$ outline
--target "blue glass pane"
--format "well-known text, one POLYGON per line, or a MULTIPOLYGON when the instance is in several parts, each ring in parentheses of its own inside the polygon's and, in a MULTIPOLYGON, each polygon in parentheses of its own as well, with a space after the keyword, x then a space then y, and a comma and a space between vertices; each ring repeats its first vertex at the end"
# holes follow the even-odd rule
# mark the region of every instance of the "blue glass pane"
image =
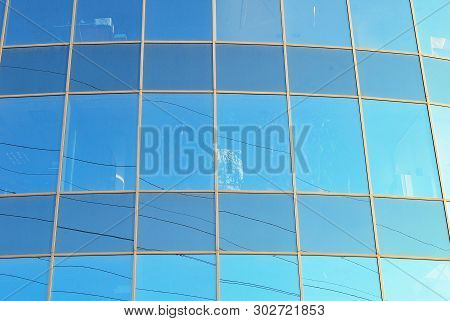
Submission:
POLYGON ((211 45, 203 44, 145 44, 144 71, 144 89, 195 90, 211 90, 213 78, 212 75, 212 49, 211 45))
POLYGON ((424 57, 424 66, 429 97, 430 101, 440 103, 450 104, 450 95, 448 85, 450 82, 450 61, 430 58, 424 57))
POLYGON ((86 195, 61 195, 59 209, 56 248, 57 252, 75 253, 80 252, 124 252, 133 250, 134 218, 135 214, 134 205, 134 194, 88 194, 86 195))
POLYGON ((194 1, 178 0, 146 0, 146 24, 145 37, 149 40, 212 40, 212 0, 198 0, 194 1))
MULTIPOLYGON (((3 21, 5 10, 5 2, 0 2, 0 21, 2 27, 3 25, 3 21)), ((0 30, 0 38, 2 35, 3 30, 0 30)), ((0 28, 0 29, 4 29, 2 28, 0 28)))
POLYGON ((353 99, 306 97, 297 97, 291 96, 291 106, 294 126, 296 155, 296 169, 297 189, 304 191, 362 193, 367 193, 367 185, 365 161, 358 102, 353 99))
POLYGON ((138 89, 139 77, 140 45, 134 44, 114 44, 112 45, 80 45, 74 46, 73 52, 70 85, 70 91, 94 91, 117 90, 129 90, 138 89))
POLYGON ((292 184, 290 162, 288 126, 286 101, 285 96, 265 95, 238 95, 224 94, 217 97, 218 128, 218 162, 219 188, 231 190, 291 190, 292 184))
POLYGON ((298 277, 298 267, 297 258, 293 256, 247 255, 221 255, 220 260, 220 280, 221 300, 230 301, 296 301, 300 299, 300 295, 298 277))
POLYGON ((20 258, 18 259, 0 259, 0 301, 43 301, 47 299, 47 290, 48 274, 50 266, 49 258, 20 258))
POLYGON ((7 45, 46 43, 50 43, 69 42, 72 17, 73 0, 9 0, 9 11, 7 19, 7 23, 5 43, 7 45))
POLYGON ((382 194, 412 196, 427 196, 440 197, 441 193, 439 183, 434 152, 429 123, 427 109, 425 105, 364 100, 363 104, 368 151, 373 189, 374 194, 382 194))
POLYGON ((125 2, 121 0, 78 0, 77 9, 75 33, 75 41, 113 41, 136 40, 140 40, 141 36, 141 26, 142 0, 128 0, 125 2))
POLYGON ((56 190, 57 179, 60 150, 60 142, 64 96, 49 96, 47 97, 36 97, 0 99, 0 194, 16 193, 47 192, 56 190))
POLYGON ((285 91, 285 77, 283 51, 282 47, 274 46, 248 45, 217 45, 217 87, 221 90, 262 91, 285 91))
POLYGON ((137 261, 136 300, 158 301, 203 301, 216 299, 216 267, 215 256, 211 255, 139 255, 137 261))
POLYGON ((383 275, 384 289, 385 296, 387 300, 398 301, 448 301, 450 298, 450 279, 449 275, 450 267, 450 262, 446 261, 433 261, 417 260, 395 259, 386 259, 381 259, 383 275))
POLYGON ((306 195, 298 197, 298 204, 300 227, 300 242, 302 251, 307 252, 338 253, 375 254, 373 229, 370 202, 368 198, 364 197, 358 197, 306 195))
POLYGON ((52 293, 52 300, 59 301, 126 301, 131 300, 132 266, 133 260, 133 256, 92 256, 84 257, 55 257, 52 293))
POLYGON ((421 50, 424 53, 443 56, 450 57, 450 3, 446 0, 413 0, 416 21, 420 21, 417 26, 421 50))
POLYGON ((440 172, 442 182, 445 193, 445 197, 449 200, 450 196, 450 128, 450 109, 445 107, 431 106, 432 116, 433 119, 434 137, 438 155, 439 156, 440 172))
POLYGON ((281 42, 282 38, 280 0, 248 0, 244 1, 238 0, 228 0, 224 1, 216 1, 217 23, 217 40, 245 41, 262 42, 281 42))
POLYGON ((143 98, 143 106, 141 136, 141 145, 140 190, 161 190, 174 188, 192 190, 197 189, 210 190, 214 187, 213 136, 213 102, 212 95, 196 94, 146 94, 143 98))
POLYGON ((220 237, 220 250, 249 251, 268 251, 291 252, 297 251, 295 225, 295 221, 292 195, 276 194, 233 194, 223 193, 219 195, 220 237))
POLYGON ((127 190, 134 189, 135 184, 136 150, 136 138, 138 95, 88 95, 70 96, 64 158, 63 179, 62 189, 66 191, 77 190, 127 190))
POLYGON ((168 251, 197 250, 215 250, 215 216, 214 195, 209 193, 194 194, 192 193, 165 193, 159 194, 153 193, 151 194, 141 194, 139 201, 138 249, 146 251, 155 251, 164 250, 168 251))
POLYGON ((362 95, 364 96, 401 99, 418 100, 425 100, 421 71, 420 70, 419 58, 417 56, 369 52, 359 51, 357 54, 359 73, 362 95))
POLYGON ((353 56, 351 50, 344 50, 313 48, 288 47, 290 89, 294 92, 311 93, 339 94, 356 95, 356 85, 353 56))
POLYGON ((380 301, 381 297, 379 279, 376 259, 370 258, 344 257, 330 257, 302 256, 302 272, 304 295, 304 299, 310 301, 380 301))
POLYGON ((310 44, 337 46, 350 46, 349 22, 347 12, 346 0, 331 1, 327 0, 284 0, 284 9, 287 43, 310 44))
POLYGON ((417 51, 416 42, 409 0, 379 0, 375 1, 367 0, 351 0, 352 21, 353 25, 355 41, 355 45, 360 48, 367 48, 406 51, 417 51))
POLYGON ((384 254, 395 255, 427 257, 442 257, 446 258, 450 257, 450 246, 447 227, 446 218, 442 202, 411 200, 389 199, 375 199, 375 209, 377 221, 377 230, 379 243, 380 253, 384 254))
POLYGON ((65 91, 66 76, 68 52, 68 47, 64 46, 57 46, 53 47, 18 48, 4 49, 2 52, 2 57, 0 65, 0 94, 23 94, 61 92, 65 91))
POLYGON ((28 197, 22 197, 0 198, 0 255, 37 254, 43 254, 50 253, 52 240, 55 198, 52 196, 32 196, 28 197))

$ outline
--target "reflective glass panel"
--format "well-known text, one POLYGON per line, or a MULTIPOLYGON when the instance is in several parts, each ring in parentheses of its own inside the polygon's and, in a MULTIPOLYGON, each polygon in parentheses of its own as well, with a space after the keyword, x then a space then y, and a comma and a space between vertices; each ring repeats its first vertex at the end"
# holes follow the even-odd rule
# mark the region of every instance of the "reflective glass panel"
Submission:
MULTIPOLYGON (((5 10, 5 2, 0 2, 0 22, 3 27, 3 21, 5 10)), ((2 35, 3 30, 0 30, 0 38, 2 35)), ((4 29, 2 28, 0 28, 0 29, 4 29)))
POLYGON ((450 199, 450 130, 450 108, 441 107, 437 106, 431 106, 432 117, 433 121, 434 134, 434 138, 439 158, 441 181, 442 179, 443 188, 445 192, 445 198, 450 199))
POLYGON ((430 101, 439 103, 450 104, 450 94, 448 85, 450 82, 450 61, 430 58, 424 57, 424 67, 426 76, 426 80, 429 96, 430 101))
POLYGON ((79 190, 127 190, 134 189, 135 184, 136 150, 136 136, 138 95, 88 95, 70 96, 64 158, 63 179, 62 189, 66 191, 79 190))
POLYGON ((381 194, 411 196, 428 196, 439 197, 441 193, 439 183, 427 109, 425 105, 365 100, 363 103, 367 145, 374 194, 381 194))

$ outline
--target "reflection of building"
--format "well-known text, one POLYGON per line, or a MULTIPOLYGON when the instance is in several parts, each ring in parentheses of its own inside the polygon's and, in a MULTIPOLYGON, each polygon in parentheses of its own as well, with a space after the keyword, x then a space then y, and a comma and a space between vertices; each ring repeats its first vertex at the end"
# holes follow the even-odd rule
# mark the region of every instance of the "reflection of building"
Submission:
POLYGON ((126 34, 116 34, 112 18, 97 18, 92 21, 80 21, 78 28, 78 36, 81 41, 89 41, 101 38, 107 40, 116 40, 118 41, 123 40, 127 40, 126 34))
POLYGON ((219 184, 225 188, 223 189, 235 190, 239 190, 244 177, 243 172, 243 168, 242 159, 238 155, 241 153, 227 149, 218 151, 219 172, 223 173, 219 179, 219 184))

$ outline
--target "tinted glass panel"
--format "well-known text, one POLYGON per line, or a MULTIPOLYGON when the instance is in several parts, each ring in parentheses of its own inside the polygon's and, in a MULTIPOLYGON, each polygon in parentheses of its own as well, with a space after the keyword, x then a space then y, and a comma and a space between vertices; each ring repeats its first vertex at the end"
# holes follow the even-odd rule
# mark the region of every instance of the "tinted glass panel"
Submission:
POLYGON ((450 130, 450 109, 444 107, 432 106, 431 108, 433 121, 434 135, 435 142, 439 158, 440 170, 441 179, 443 184, 443 188, 445 192, 445 197, 450 198, 450 130))
POLYGON ((214 195, 209 193, 196 194, 188 193, 181 193, 177 194, 169 193, 157 194, 154 193, 150 194, 141 194, 139 201, 138 249, 147 251, 170 250, 215 250, 215 218, 214 195))
POLYGON ((197 301, 216 300, 216 267, 215 256, 211 255, 182 255, 142 255, 138 256, 137 271, 136 300, 176 301, 180 300, 187 301, 197 301))
POLYGON ((222 255, 220 259, 220 280, 221 300, 252 301, 260 300, 282 301, 299 300, 298 264, 295 256, 244 255, 243 255, 222 255))
POLYGON ((82 95, 70 97, 64 159, 63 177, 64 181, 62 185, 62 190, 125 190, 133 189, 135 185, 136 149, 136 135, 138 95, 82 95))
POLYGON ((134 213, 134 194, 89 194, 87 195, 62 195, 60 199, 56 249, 57 252, 118 252, 133 251, 134 213))
POLYGON ((450 61, 435 59, 424 57, 424 65, 427 85, 429 96, 430 101, 441 103, 450 104, 450 94, 448 89, 448 85, 450 82, 450 61))
POLYGON ((139 64, 140 50, 139 45, 131 44, 121 44, 119 45, 80 45, 74 46, 73 53, 70 86, 70 91, 93 91, 116 90, 129 90, 138 89, 139 75, 139 64))
POLYGON ((435 196, 439 197, 441 193, 437 173, 436 164, 427 111, 425 105, 374 101, 363 101, 367 143, 373 189, 374 193, 381 194, 412 196, 435 196))
POLYGON ((378 272, 376 259, 370 258, 344 257, 328 257, 302 256, 302 272, 304 295, 304 299, 310 301, 380 301, 381 297, 378 272))
POLYGON ((14 193, 47 192, 56 190, 59 159, 62 116, 64 104, 64 97, 60 96, 36 97, 22 98, 0 99, 0 194, 14 193))
POLYGON ((84 257, 55 257, 52 293, 52 300, 59 301, 92 301, 120 301, 131 300, 132 256, 94 256, 84 257))
POLYGON ((211 45, 195 44, 151 44, 145 46, 144 77, 144 89, 197 90, 212 90, 212 50, 211 45))
POLYGON ((298 189, 305 191, 361 193, 367 193, 367 184, 365 162, 358 102, 352 99, 304 97, 297 97, 291 96, 291 104, 294 126, 296 153, 296 176, 298 189))
POLYGON ((52 240, 53 228, 54 209, 55 199, 51 196, 32 196, 25 197, 0 198, 0 255, 35 254, 41 254, 50 253, 52 240))
POLYGON ((285 83, 283 50, 282 47, 274 46, 244 45, 217 45, 217 85, 219 90, 268 91, 286 91, 285 83))
POLYGON ((297 251, 296 242, 295 221, 292 195, 274 194, 230 194, 220 194, 219 202, 220 230, 220 250, 250 251, 270 251, 293 252, 297 251))
POLYGON ((135 40, 140 40, 141 34, 141 24, 142 0, 128 0, 125 2, 121 0, 78 0, 75 34, 75 41, 112 41, 135 40))
POLYGON ((212 4, 211 0, 198 0, 194 1, 176 0, 146 0, 146 39, 153 40, 212 40, 212 4))
POLYGON ((3 49, 0 67, 0 94, 17 94, 38 93, 61 92, 65 92, 68 46, 57 46, 55 47, 17 48, 3 49))

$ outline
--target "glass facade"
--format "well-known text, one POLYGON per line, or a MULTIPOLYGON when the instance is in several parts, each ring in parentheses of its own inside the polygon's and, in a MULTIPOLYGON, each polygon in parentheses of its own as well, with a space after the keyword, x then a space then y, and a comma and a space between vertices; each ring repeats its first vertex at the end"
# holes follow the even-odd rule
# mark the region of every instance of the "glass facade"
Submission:
POLYGON ((334 0, 127 0, 9 0, 0 2, 0 300, 450 300, 450 90, 450 4, 443 0, 334 0))

